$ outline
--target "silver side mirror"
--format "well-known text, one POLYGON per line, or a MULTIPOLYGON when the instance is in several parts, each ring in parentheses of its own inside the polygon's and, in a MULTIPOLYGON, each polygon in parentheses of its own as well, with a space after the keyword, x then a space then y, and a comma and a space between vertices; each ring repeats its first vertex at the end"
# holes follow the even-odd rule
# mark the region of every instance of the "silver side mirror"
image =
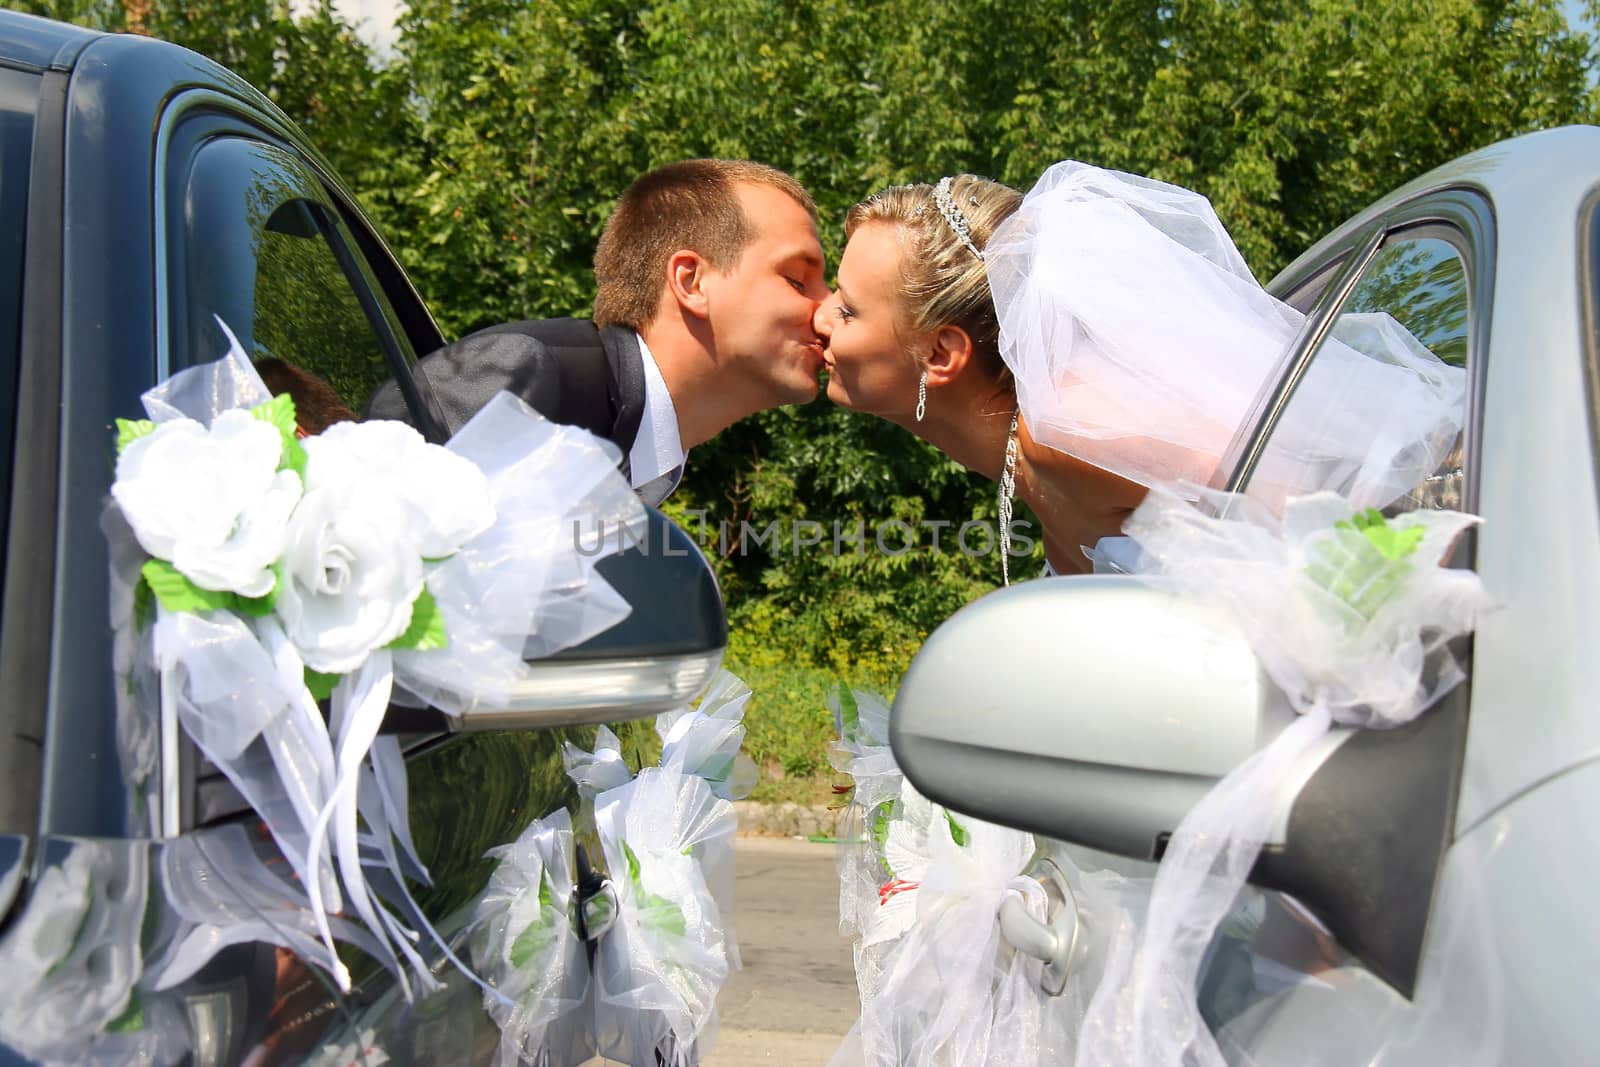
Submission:
POLYGON ((704 689, 722 662, 728 631, 721 593, 707 559, 687 533, 655 509, 649 509, 646 533, 637 544, 597 562, 596 569, 633 608, 625 620, 585 643, 530 662, 534 676, 515 693, 508 708, 472 709, 455 718, 391 706, 383 727, 386 732, 534 729, 616 721, 646 716, 679 707, 704 689))
POLYGON ((899 687, 890 726, 895 755, 914 786, 935 801, 990 821, 1024 828, 1061 840, 1143 859, 1158 857, 1166 837, 1210 786, 1277 733, 1294 715, 1262 671, 1246 639, 1224 618, 1145 579, 1110 575, 1034 580, 991 594, 959 611, 928 638, 899 687))

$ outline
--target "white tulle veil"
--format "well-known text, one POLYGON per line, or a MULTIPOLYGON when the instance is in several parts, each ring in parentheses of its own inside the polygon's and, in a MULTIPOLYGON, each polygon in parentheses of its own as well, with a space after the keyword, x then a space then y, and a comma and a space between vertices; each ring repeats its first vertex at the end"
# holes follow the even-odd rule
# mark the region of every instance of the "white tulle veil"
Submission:
MULTIPOLYGON (((1150 179, 1066 160, 1051 167, 986 244, 986 267, 999 321, 1001 355, 1015 376, 1021 414, 1035 440, 1145 486, 1211 483, 1228 446, 1304 324, 1303 314, 1269 294, 1256 282, 1205 196, 1150 179)), ((1358 506, 1383 506, 1431 474, 1456 440, 1464 408, 1465 372, 1442 362, 1386 313, 1344 314, 1296 390, 1296 403, 1328 414, 1323 420, 1280 426, 1255 484, 1277 486, 1279 496, 1322 490, 1338 491, 1358 506)))

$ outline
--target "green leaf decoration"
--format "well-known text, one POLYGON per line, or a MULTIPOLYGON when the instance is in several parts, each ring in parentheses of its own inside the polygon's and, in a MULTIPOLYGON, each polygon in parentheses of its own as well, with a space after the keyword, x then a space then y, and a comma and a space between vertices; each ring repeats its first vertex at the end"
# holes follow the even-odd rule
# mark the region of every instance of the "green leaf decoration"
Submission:
POLYGON ((142 631, 154 622, 155 614, 155 598, 147 580, 142 574, 135 586, 133 597, 133 616, 135 628, 142 631))
POLYGON ((1376 509, 1368 509, 1335 524, 1332 537, 1325 538, 1313 545, 1313 558, 1307 563, 1306 574, 1311 580, 1347 605, 1362 619, 1370 620, 1399 590, 1413 567, 1410 557, 1414 555, 1424 535, 1421 527, 1394 528, 1376 509))
POLYGON ((291 396, 285 392, 250 410, 251 415, 271 425, 278 430, 282 439, 282 450, 278 470, 293 470, 304 482, 306 466, 306 455, 298 436, 297 413, 291 396))
POLYGON ((167 561, 151 558, 140 571, 159 603, 170 612, 200 613, 232 609, 239 599, 230 593, 202 589, 192 582, 167 561))
POLYGON ((520 969, 526 966, 529 961, 542 954, 555 937, 555 931, 545 923, 543 912, 540 918, 531 923, 514 940, 509 951, 509 959, 513 967, 520 969))
POLYGON ((722 783, 727 781, 732 774, 735 764, 735 758, 732 754, 718 753, 701 765, 698 771, 700 777, 712 783, 722 783))
POLYGON ((323 673, 306 667, 304 674, 306 687, 311 693, 315 700, 322 701, 331 698, 332 693, 342 679, 341 675, 323 673))
POLYGON ((291 394, 283 393, 274 396, 270 400, 251 409, 250 415, 275 427, 280 433, 293 438, 297 428, 297 417, 294 403, 291 394))
POLYGON ((393 649, 424 651, 448 647, 444 619, 432 594, 425 587, 413 603, 411 620, 405 632, 388 646, 393 649))
POLYGON ((686 920, 680 908, 670 901, 652 893, 643 893, 639 914, 642 922, 680 938, 686 936, 686 920))
POLYGON ((274 584, 267 594, 260 597, 250 598, 234 595, 235 607, 241 612, 252 617, 262 618, 272 613, 281 583, 281 563, 274 568, 277 573, 274 584))
POLYGON ((1400 560, 1414 554, 1424 535, 1422 528, 1418 526, 1397 529, 1392 527, 1377 509, 1370 508, 1353 516, 1350 522, 1335 524, 1340 527, 1357 531, 1368 540, 1379 553, 1389 560, 1400 560))
POLYGON ((886 846, 891 820, 891 813, 892 801, 886 801, 877 807, 872 824, 872 835, 875 843, 881 849, 886 846))
POLYGON ((538 892, 539 914, 514 940, 508 953, 511 964, 519 969, 543 953, 553 941, 557 933, 555 909, 553 903, 553 896, 547 872, 541 872, 538 892))
POLYGON ((968 833, 947 809, 944 814, 947 820, 953 842, 959 847, 965 847, 969 838, 968 833))
POLYGON ((141 1031, 145 1028, 145 1022, 141 999, 136 988, 130 991, 128 1007, 116 1018, 106 1025, 105 1030, 109 1033, 131 1033, 141 1031))
POLYGON ((304 484, 306 477, 307 455, 298 437, 294 437, 286 441, 283 458, 280 464, 279 470, 291 470, 296 473, 304 484))
MULTIPOLYGON (((58 973, 76 951, 84 937, 92 914, 92 892, 85 892, 83 896, 83 912, 78 918, 67 951, 59 956, 46 971, 45 977, 49 978, 58 973)), ((39 956, 47 954, 51 949, 50 943, 53 939, 53 930, 48 928, 38 931, 39 942, 34 951, 39 956)))
POLYGON ((635 888, 640 900, 639 915, 642 922, 682 938, 686 933, 686 921, 680 908, 672 902, 644 889, 641 878, 640 865, 637 857, 629 845, 623 840, 622 845, 627 863, 629 878, 635 888))
POLYGON ((153 433, 156 427, 155 423, 149 420, 127 420, 119 418, 114 421, 117 432, 116 448, 119 455, 134 441, 153 433))
POLYGON ((841 733, 845 739, 853 739, 857 732, 859 724, 859 709, 853 693, 847 684, 841 681, 838 685, 838 700, 841 711, 842 728, 841 733))
POLYGON ((880 864, 891 878, 897 876, 886 858, 886 849, 892 818, 891 811, 894 801, 885 801, 874 810, 870 825, 870 835, 880 864))

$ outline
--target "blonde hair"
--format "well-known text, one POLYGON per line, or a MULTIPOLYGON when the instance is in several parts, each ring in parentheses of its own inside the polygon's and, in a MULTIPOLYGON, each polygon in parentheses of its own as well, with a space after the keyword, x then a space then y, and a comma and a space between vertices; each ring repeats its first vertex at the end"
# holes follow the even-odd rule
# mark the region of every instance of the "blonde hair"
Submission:
POLYGON ((718 272, 731 271, 758 231, 745 214, 738 198, 739 184, 770 186, 787 194, 817 220, 815 204, 800 184, 790 175, 760 163, 740 160, 698 159, 666 164, 636 179, 622 195, 605 226, 595 251, 594 266, 597 288, 592 318, 598 326, 621 325, 640 330, 655 316, 665 281, 665 266, 671 254, 682 248, 702 255, 718 272))
MULTIPOLYGON (((845 229, 847 239, 863 224, 886 223, 898 227, 902 245, 898 292, 902 326, 913 332, 924 332, 948 325, 958 326, 970 336, 979 365, 1009 389, 1010 375, 999 354, 998 322, 983 260, 969 246, 937 206, 933 184, 891 186, 856 205, 848 214, 845 229)), ((1022 194, 1002 184, 972 175, 959 175, 950 181, 950 193, 955 206, 966 220, 971 243, 982 250, 997 227, 1020 207, 1022 194)))

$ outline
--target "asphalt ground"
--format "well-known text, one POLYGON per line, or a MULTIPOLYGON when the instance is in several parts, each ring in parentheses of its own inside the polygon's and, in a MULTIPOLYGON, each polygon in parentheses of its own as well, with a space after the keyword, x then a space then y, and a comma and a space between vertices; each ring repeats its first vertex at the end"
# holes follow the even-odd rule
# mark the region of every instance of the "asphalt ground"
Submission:
POLYGON ((745 1067, 757 1064, 784 1064, 796 1067, 824 1067, 860 1014, 850 942, 838 933, 837 846, 783 838, 739 837, 736 847, 735 929, 743 959, 743 970, 733 973, 718 1000, 721 1025, 719 1039, 702 1067, 745 1067))

